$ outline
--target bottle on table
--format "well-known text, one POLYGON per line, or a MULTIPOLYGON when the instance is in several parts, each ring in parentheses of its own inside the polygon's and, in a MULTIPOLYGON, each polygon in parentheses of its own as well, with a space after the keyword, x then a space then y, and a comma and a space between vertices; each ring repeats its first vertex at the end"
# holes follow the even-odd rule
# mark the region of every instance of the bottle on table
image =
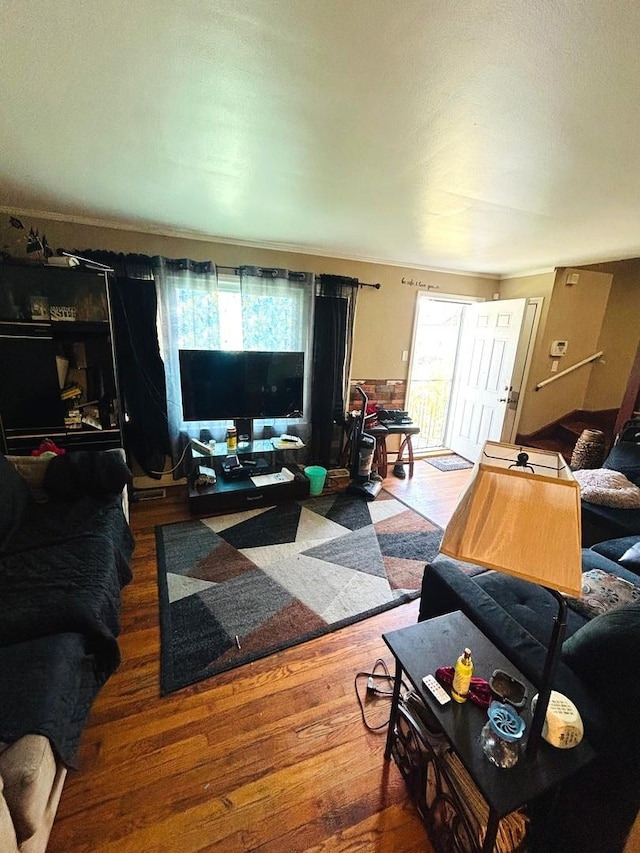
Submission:
POLYGON ((227 430, 227 453, 235 453, 237 449, 237 431, 236 427, 229 427, 227 430))
POLYGON ((462 654, 458 657, 454 670, 454 675, 452 685, 451 695, 454 700, 460 703, 464 703, 467 699, 471 680, 473 672, 473 665, 470 649, 465 648, 462 654))

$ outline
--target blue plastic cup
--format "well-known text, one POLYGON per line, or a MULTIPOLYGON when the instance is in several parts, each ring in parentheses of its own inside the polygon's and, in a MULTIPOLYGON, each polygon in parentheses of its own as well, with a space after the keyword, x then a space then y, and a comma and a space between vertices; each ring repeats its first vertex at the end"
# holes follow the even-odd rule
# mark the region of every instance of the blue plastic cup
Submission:
POLYGON ((321 494, 324 486, 328 470, 321 466, 308 466, 304 468, 304 472, 310 483, 310 493, 313 497, 321 494))

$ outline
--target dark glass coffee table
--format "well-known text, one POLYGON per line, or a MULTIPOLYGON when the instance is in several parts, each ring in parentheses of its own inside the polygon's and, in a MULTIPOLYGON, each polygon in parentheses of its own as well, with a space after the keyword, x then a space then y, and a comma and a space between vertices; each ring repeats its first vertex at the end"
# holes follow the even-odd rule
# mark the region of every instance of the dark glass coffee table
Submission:
POLYGON ((534 759, 528 758, 523 751, 515 767, 508 769, 499 768, 489 761, 480 745, 480 733, 487 720, 487 712, 469 701, 463 704, 452 701, 442 707, 421 682, 425 675, 434 674, 439 667, 452 665, 465 647, 471 648, 475 675, 488 680, 495 669, 501 669, 522 681, 527 688, 527 704, 520 712, 528 728, 531 720, 530 702, 537 690, 460 610, 452 613, 430 619, 383 635, 383 639, 393 654, 396 662, 396 674, 385 754, 386 760, 392 756, 398 718, 401 678, 406 676, 488 805, 489 813, 487 829, 481 849, 483 853, 493 850, 500 819, 558 788, 574 774, 591 762, 596 754, 585 739, 576 747, 568 750, 554 748, 543 741, 534 759))

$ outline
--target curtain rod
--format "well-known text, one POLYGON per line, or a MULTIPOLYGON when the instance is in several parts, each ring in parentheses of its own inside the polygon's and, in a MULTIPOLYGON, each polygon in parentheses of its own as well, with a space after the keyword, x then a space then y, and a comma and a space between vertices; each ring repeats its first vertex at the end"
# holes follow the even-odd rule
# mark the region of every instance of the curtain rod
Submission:
MULTIPOLYGON (((241 268, 237 266, 220 265, 216 264, 216 269, 232 271, 236 274, 239 274, 241 268)), ((366 287, 373 288, 379 290, 381 287, 380 282, 371 284, 367 283, 358 282, 358 287, 366 287)), ((262 269, 271 269, 266 267, 262 267, 262 269)))

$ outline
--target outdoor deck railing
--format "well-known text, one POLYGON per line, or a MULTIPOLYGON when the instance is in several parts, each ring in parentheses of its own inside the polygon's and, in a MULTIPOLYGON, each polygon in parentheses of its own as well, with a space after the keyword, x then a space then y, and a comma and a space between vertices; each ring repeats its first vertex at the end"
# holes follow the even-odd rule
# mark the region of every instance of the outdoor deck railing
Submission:
POLYGON ((448 380, 412 380, 407 408, 414 423, 420 427, 420 434, 414 438, 414 450, 420 450, 437 448, 444 446, 444 436, 452 381, 448 380))

